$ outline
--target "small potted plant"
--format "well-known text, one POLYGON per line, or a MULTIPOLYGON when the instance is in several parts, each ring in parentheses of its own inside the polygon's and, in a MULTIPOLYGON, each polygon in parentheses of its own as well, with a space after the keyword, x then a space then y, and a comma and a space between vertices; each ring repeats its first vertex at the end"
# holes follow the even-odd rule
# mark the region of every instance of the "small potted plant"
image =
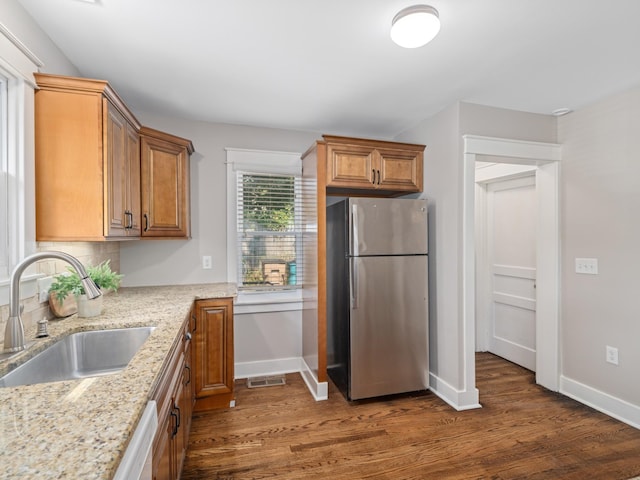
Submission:
MULTIPOLYGON (((91 317, 99 315, 102 311, 102 297, 92 300, 87 299, 85 292, 80 279, 76 271, 72 268, 68 267, 69 272, 62 274, 56 276, 49 289, 50 295, 50 305, 56 316, 59 311, 61 314, 57 316, 67 316, 77 311, 80 317, 91 317), (74 308, 72 297, 78 306, 74 308), (68 301, 69 305, 64 306, 68 301), (73 296, 66 300, 71 295, 73 296)), ((110 261, 107 260, 96 266, 88 266, 86 269, 89 276, 93 281, 101 290, 104 295, 109 291, 116 291, 119 287, 123 275, 113 272, 110 267, 110 261)))

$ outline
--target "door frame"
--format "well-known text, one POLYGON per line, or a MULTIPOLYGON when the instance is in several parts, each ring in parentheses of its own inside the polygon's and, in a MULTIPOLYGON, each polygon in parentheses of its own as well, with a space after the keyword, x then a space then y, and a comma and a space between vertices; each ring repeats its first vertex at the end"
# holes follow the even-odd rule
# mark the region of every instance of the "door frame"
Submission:
POLYGON ((538 213, 536 247, 537 290, 536 353, 536 382, 553 391, 559 391, 560 362, 559 347, 559 257, 560 253, 559 236, 559 163, 561 156, 561 146, 557 144, 468 135, 463 135, 462 264, 463 357, 466 385, 475 385, 476 305, 475 274, 476 255, 475 214, 476 186, 476 161, 535 166, 537 205, 538 213))

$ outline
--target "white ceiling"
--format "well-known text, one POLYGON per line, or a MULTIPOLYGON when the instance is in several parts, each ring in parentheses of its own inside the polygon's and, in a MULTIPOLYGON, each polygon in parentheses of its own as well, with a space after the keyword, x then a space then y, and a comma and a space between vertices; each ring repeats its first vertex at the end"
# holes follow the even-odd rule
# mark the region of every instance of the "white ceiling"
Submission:
POLYGON ((77 0, 18 0, 85 77, 107 79, 133 109, 197 120, 383 138, 390 138, 458 100, 512 109, 548 114, 559 107, 578 109, 607 95, 640 83, 640 0, 364 0, 100 0, 96 5, 77 0), (428 3, 439 10, 442 26, 440 33, 429 45, 406 51, 389 40, 390 19, 402 8, 417 3, 428 3))

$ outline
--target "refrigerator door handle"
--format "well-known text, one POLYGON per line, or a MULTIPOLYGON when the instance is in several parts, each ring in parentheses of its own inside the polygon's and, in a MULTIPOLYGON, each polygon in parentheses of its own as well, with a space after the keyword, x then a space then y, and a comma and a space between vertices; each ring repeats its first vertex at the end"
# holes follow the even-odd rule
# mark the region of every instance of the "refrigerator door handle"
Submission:
POLYGON ((351 265, 351 269, 350 267, 351 272, 350 277, 351 289, 350 287, 351 292, 350 297, 351 295, 351 309, 356 310, 358 307, 358 273, 357 258, 351 257, 350 259, 351 265))
POLYGON ((359 249, 358 226, 358 209, 356 204, 352 205, 351 226, 351 241, 352 243, 351 248, 351 252, 352 256, 359 256, 359 249))

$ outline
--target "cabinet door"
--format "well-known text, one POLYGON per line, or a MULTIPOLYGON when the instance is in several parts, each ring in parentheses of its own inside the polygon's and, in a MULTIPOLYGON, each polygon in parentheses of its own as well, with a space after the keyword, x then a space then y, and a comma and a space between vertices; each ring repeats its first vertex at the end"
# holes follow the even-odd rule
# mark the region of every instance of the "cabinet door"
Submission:
POLYGON ((111 103, 104 98, 103 102, 106 110, 105 146, 104 150, 105 162, 105 196, 106 200, 105 225, 105 237, 140 237, 139 221, 140 217, 140 148, 139 136, 135 128, 128 123, 124 117, 111 103))
POLYGON ((152 476, 153 480, 175 480, 172 477, 172 455, 173 457, 171 437, 174 426, 172 417, 168 416, 159 420, 159 425, 154 444, 152 458, 152 476))
POLYGON ((186 238, 190 235, 189 202, 189 155, 185 147, 153 137, 141 136, 141 145, 142 237, 159 237, 186 238))
POLYGON ((191 419, 195 402, 194 375, 192 365, 192 346, 191 341, 187 338, 185 345, 185 356, 183 376, 183 383, 184 385, 182 399, 182 404, 181 408, 183 412, 184 420, 183 434, 184 436, 184 448, 186 453, 190 431, 191 423, 191 419))
POLYGON ((173 455, 172 464, 173 478, 178 479, 181 473, 184 461, 186 449, 185 433, 186 419, 186 413, 184 409, 184 386, 181 375, 180 381, 176 385, 176 389, 173 396, 173 411, 174 415, 173 419, 176 423, 173 431, 171 440, 173 444, 173 455))
POLYGON ((378 149, 378 161, 379 167, 378 188, 390 189, 398 191, 417 192, 422 191, 423 176, 422 165, 423 163, 422 152, 378 149))
POLYGON ((233 299, 227 299, 205 300, 196 302, 196 326, 193 345, 195 357, 194 372, 196 396, 196 410, 229 406, 233 399, 234 372, 233 335, 233 299))
POLYGON ((327 187, 333 187, 356 188, 365 188, 369 189, 373 188, 373 184, 376 167, 374 163, 375 149, 366 146, 350 145, 333 145, 329 144, 327 150, 327 187))
POLYGON ((140 222, 141 217, 140 198, 140 139, 137 130, 129 124, 127 124, 127 174, 128 178, 126 203, 127 209, 127 236, 139 237, 141 235, 140 222))
POLYGON ((106 212, 104 216, 105 226, 105 236, 111 237, 126 236, 127 219, 125 213, 127 202, 127 156, 128 152, 127 145, 127 123, 124 117, 104 98, 103 103, 106 113, 106 123, 104 147, 105 176, 104 180, 106 212))

